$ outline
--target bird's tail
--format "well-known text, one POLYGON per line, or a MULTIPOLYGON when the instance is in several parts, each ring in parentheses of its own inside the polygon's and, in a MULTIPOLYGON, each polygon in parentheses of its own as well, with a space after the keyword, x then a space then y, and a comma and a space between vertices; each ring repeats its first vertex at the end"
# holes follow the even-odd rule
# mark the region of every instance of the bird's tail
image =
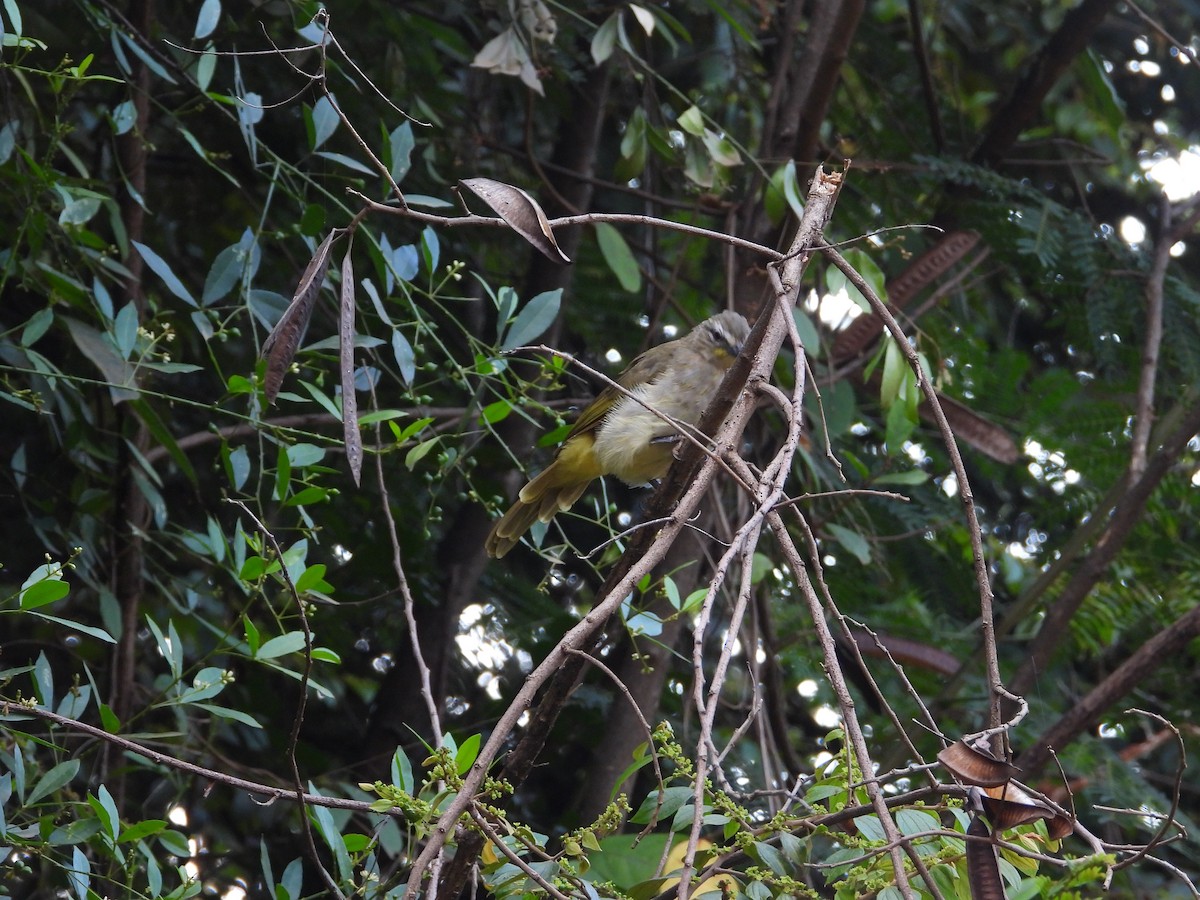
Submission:
POLYGON ((570 441, 554 462, 522 488, 515 503, 493 526, 485 542, 485 549, 489 556, 497 558, 504 556, 536 521, 549 522, 557 513, 567 510, 577 501, 591 481, 600 474, 595 468, 594 455, 590 454, 590 445, 583 449, 591 458, 588 465, 573 465, 583 461, 584 453, 575 450, 570 441), (577 453, 581 459, 574 459, 577 453))

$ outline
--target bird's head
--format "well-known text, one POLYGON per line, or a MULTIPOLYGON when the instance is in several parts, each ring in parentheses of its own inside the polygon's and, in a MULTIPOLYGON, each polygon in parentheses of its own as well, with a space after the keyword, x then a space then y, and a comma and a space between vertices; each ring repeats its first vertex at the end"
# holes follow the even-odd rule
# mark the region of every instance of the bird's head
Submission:
POLYGON ((750 328, 748 322, 740 313, 733 311, 724 311, 707 319, 695 328, 692 333, 708 353, 724 368, 731 366, 749 334, 750 328))

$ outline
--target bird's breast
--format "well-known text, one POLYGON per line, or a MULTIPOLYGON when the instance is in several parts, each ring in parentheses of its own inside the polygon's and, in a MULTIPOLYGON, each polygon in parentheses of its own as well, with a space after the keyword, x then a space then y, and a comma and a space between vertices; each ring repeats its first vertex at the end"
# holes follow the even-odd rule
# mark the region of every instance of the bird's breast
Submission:
POLYGON ((705 364, 688 373, 673 373, 657 381, 641 385, 631 392, 641 403, 629 396, 621 398, 605 417, 596 434, 594 450, 603 472, 615 475, 630 485, 640 485, 663 477, 672 462, 674 445, 666 442, 654 443, 655 439, 677 434, 679 429, 645 407, 650 406, 669 417, 691 425, 696 424, 719 384, 724 371, 705 364))

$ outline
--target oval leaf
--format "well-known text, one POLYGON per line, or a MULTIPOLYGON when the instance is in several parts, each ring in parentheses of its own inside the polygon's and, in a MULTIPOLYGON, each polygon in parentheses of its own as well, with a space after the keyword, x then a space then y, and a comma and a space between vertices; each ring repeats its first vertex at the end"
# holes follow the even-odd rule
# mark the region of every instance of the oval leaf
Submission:
POLYGON ((637 292, 641 286, 641 272, 636 260, 628 245, 618 230, 608 223, 596 223, 597 237, 601 252, 607 264, 625 290, 631 292, 637 292))
POLYGON ((501 349, 508 350, 527 344, 541 336, 551 325, 558 314, 563 289, 559 288, 552 291, 544 292, 532 298, 518 314, 501 345, 501 349))

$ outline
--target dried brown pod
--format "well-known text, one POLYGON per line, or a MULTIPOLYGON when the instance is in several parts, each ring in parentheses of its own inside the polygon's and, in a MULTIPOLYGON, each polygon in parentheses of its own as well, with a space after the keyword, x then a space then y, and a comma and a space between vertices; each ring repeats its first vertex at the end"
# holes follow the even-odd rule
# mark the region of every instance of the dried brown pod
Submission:
POLYGON ((939 752, 937 758, 950 773, 963 783, 985 787, 997 787, 1006 784, 1021 771, 1016 767, 969 746, 964 741, 959 740, 939 752))

